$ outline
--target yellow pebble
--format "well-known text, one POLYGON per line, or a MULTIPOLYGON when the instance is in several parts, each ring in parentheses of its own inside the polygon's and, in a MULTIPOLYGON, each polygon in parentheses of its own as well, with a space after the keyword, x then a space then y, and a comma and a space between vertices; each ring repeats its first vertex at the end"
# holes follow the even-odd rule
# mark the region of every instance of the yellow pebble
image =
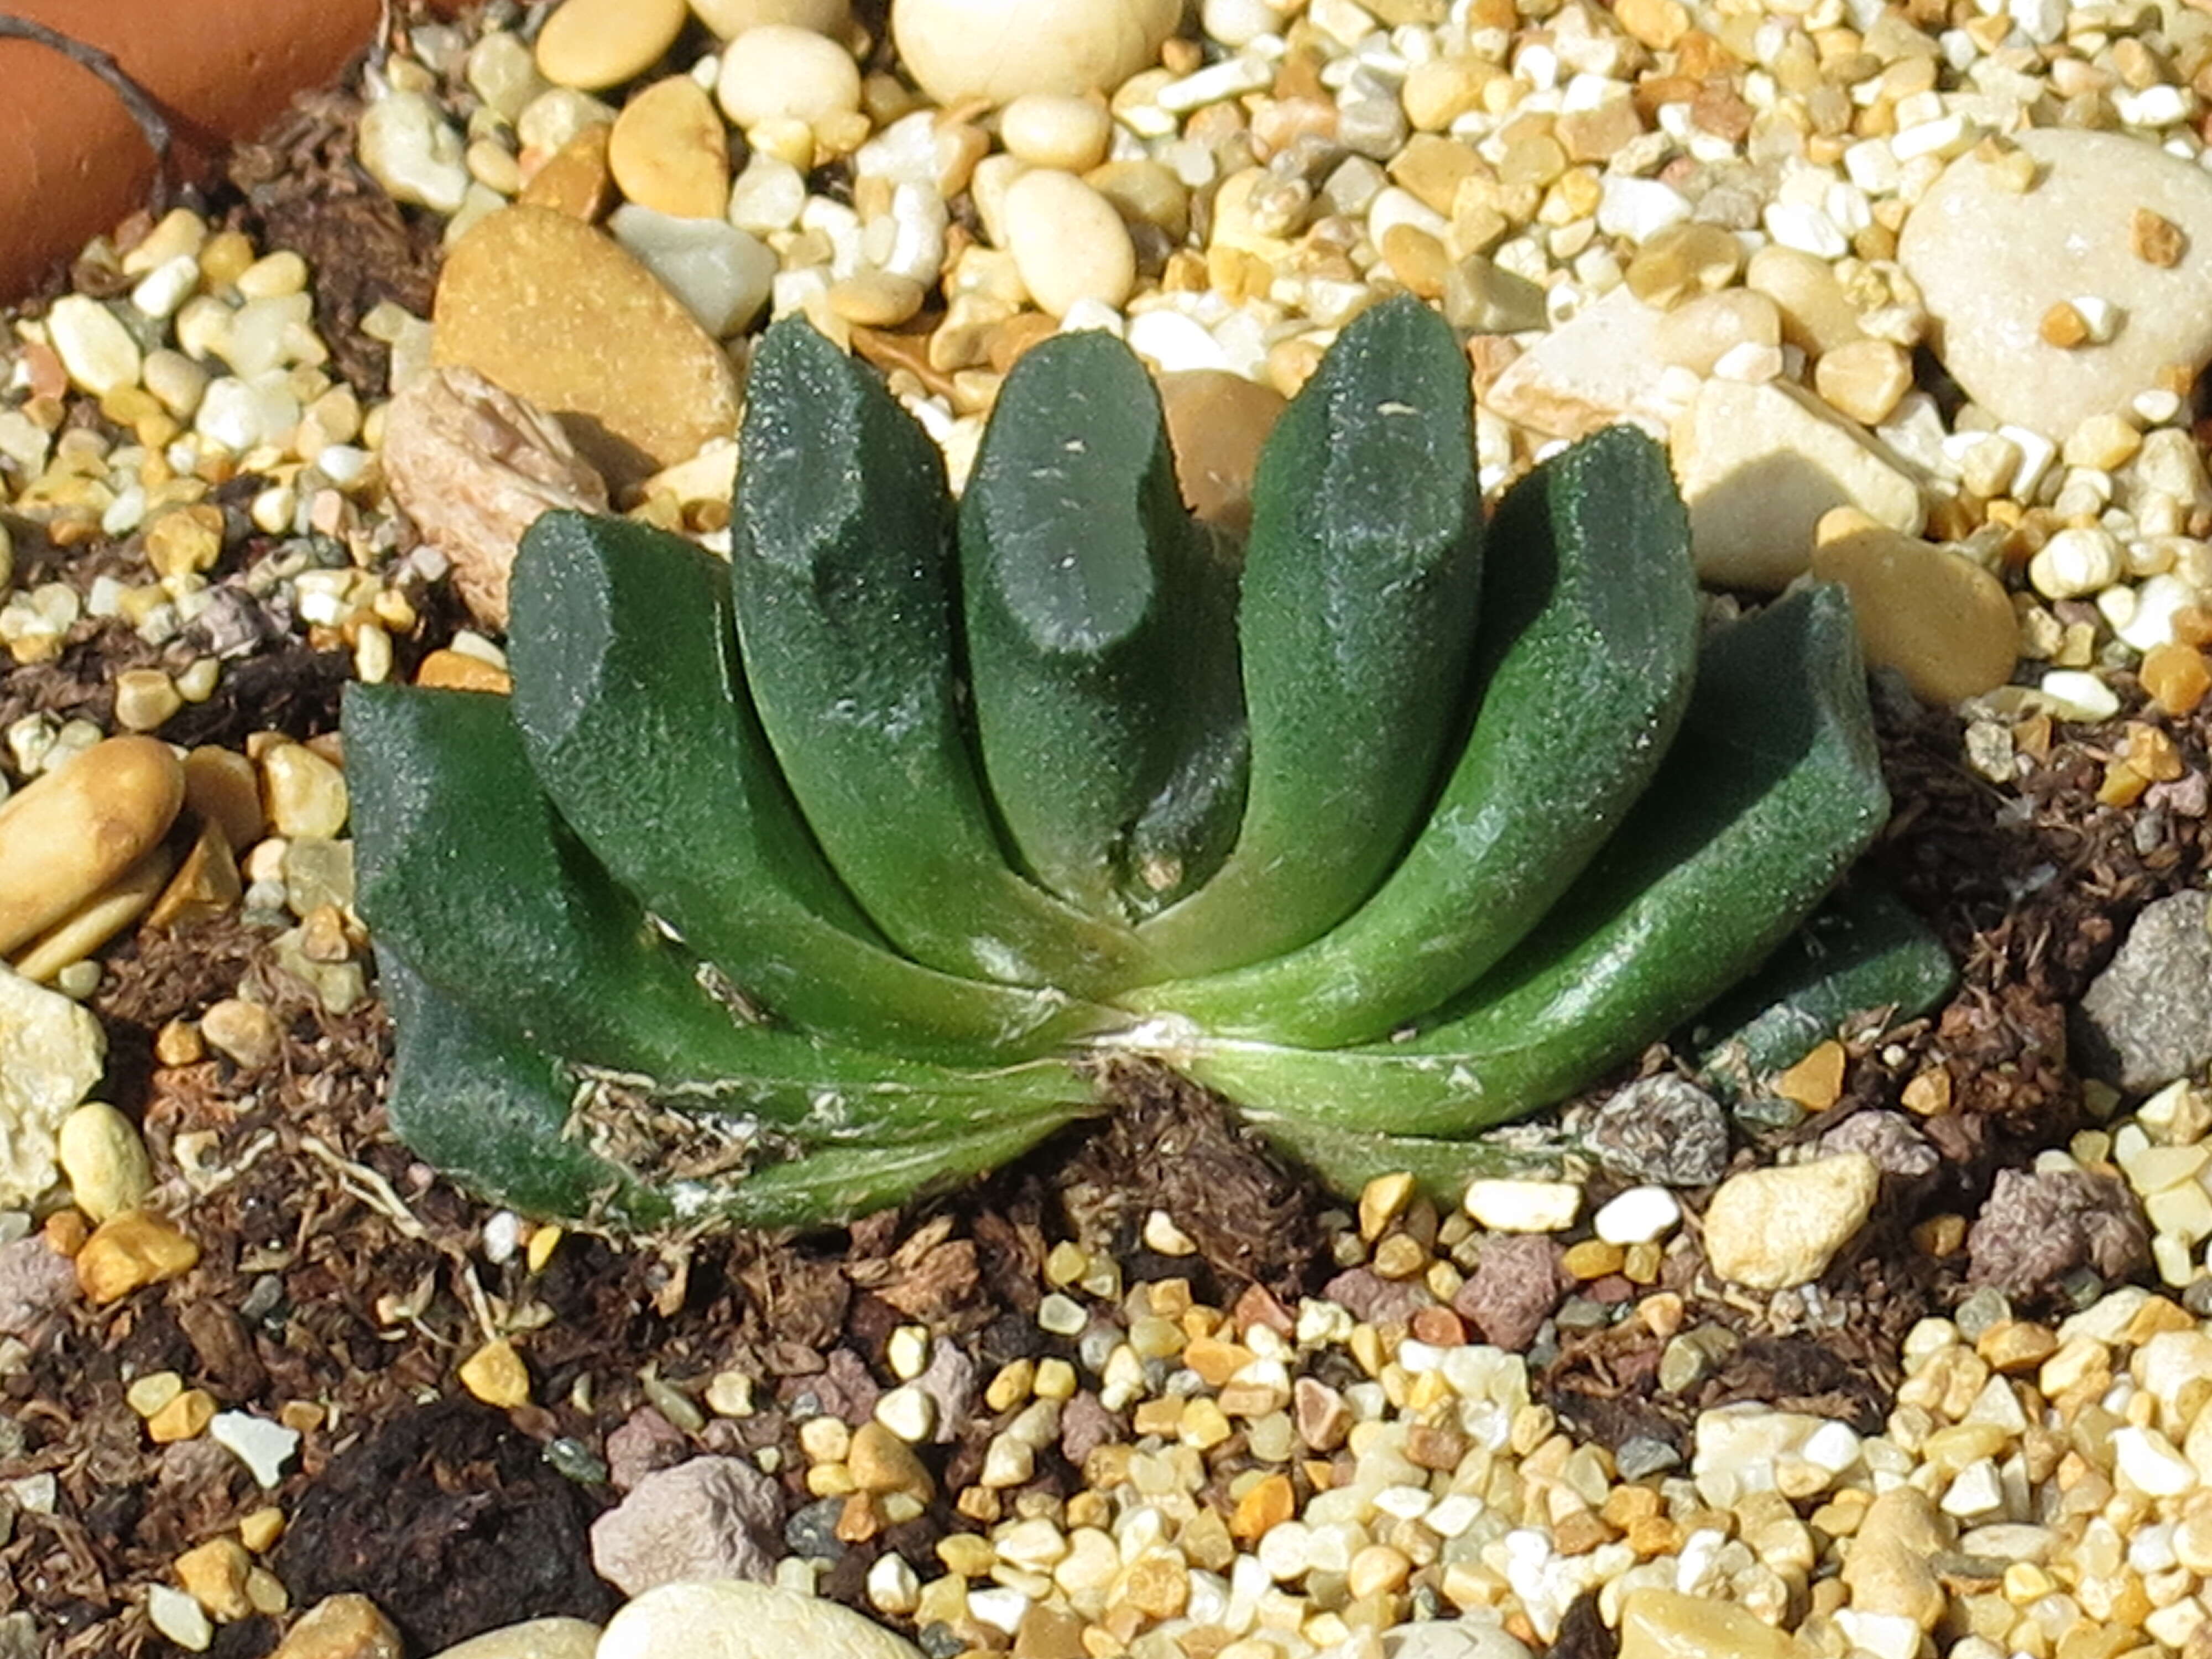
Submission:
POLYGON ((283 1510, 276 1505, 268 1505, 251 1512, 240 1520, 239 1527, 241 1541, 254 1553, 264 1553, 276 1543, 284 1531, 285 1517, 283 1510))
POLYGON ((499 1338, 482 1346, 459 1366, 459 1380, 471 1395, 485 1404, 508 1410, 529 1402, 530 1377, 520 1357, 509 1341, 499 1338))
POLYGON ((542 1272, 550 1260, 563 1237, 563 1230, 557 1225, 547 1224, 537 1228, 532 1234, 526 1248, 526 1261, 528 1270, 533 1273, 542 1272))

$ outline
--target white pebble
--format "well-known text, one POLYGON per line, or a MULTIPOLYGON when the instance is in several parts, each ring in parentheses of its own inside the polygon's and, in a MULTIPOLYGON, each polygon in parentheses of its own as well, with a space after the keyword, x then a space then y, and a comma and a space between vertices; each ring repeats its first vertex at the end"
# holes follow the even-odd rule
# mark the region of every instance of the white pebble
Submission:
POLYGON ((2029 580, 2044 597, 2055 599, 2071 599, 2104 588, 2118 580, 2124 564, 2119 545, 2109 532, 2096 526, 2074 526, 2057 532, 2032 558, 2029 566, 2029 580))
POLYGON ((241 1411, 219 1412, 210 1423, 208 1437, 232 1451, 246 1466, 261 1488, 272 1489, 280 1483, 284 1468, 296 1453, 301 1437, 297 1431, 241 1411))
POLYGON ((371 103, 359 123, 356 149, 362 167, 398 200, 450 216, 461 207, 471 181, 465 161, 465 144, 461 134, 445 121, 436 105, 421 92, 393 92, 371 103))
POLYGON ((858 110, 860 100, 860 78, 857 64, 848 50, 821 33, 789 25, 765 24, 749 29, 734 40, 723 55, 715 98, 732 124, 746 130, 774 118, 798 119, 812 126, 832 116, 858 110))
POLYGON ((146 1609, 149 1622, 163 1636, 191 1652, 204 1652, 213 1642, 213 1627, 206 1612, 191 1594, 165 1584, 155 1583, 148 1585, 146 1609))
POLYGON ((1559 1231, 1572 1224, 1580 1206, 1583 1189, 1572 1182, 1498 1178, 1480 1178, 1469 1183, 1463 1202, 1468 1214, 1482 1226, 1498 1231, 1538 1233, 1559 1231))
POLYGON ((2174 575, 2162 574, 2151 576, 2134 590, 2135 603, 2131 615, 2124 624, 2115 627, 2116 635, 2136 651, 2146 652, 2173 640, 2173 618, 2181 609, 2197 603, 2197 595, 2189 584, 2174 575))
POLYGON ((2095 722, 2109 719, 2119 711, 2118 699, 2110 687, 2093 672, 2077 670, 2058 670, 2045 674, 2038 688, 2052 706, 2052 712, 2061 719, 2081 722, 2095 722))
POLYGON ((137 384, 143 365, 141 351, 129 331, 106 307, 86 295, 70 294, 56 300, 48 311, 47 324, 52 344, 73 383, 96 398, 137 384))
POLYGON ((189 254, 179 254, 153 269, 133 289, 130 296, 134 307, 150 319, 167 319, 198 287, 201 274, 197 259, 189 254))
POLYGON ((1622 1192, 1598 1210, 1592 1220, 1596 1237, 1603 1242, 1623 1246, 1653 1242, 1665 1236, 1680 1220, 1680 1206, 1671 1193, 1658 1186, 1640 1186, 1622 1192))

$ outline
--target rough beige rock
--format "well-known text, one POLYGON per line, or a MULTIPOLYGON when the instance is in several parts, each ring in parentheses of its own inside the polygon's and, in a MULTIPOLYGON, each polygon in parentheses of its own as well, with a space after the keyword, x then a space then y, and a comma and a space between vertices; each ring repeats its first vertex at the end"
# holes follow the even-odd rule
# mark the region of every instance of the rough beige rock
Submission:
POLYGON ((434 360, 440 366, 468 368, 558 418, 579 450, 617 489, 694 454, 708 439, 734 432, 739 404, 729 359, 681 304, 640 262, 592 228, 555 210, 519 205, 488 215, 448 252, 436 295, 434 360))
POLYGON ((720 218, 727 205, 730 186, 727 132, 709 94, 688 76, 665 77, 633 96, 623 109, 608 137, 607 161, 614 180, 629 200, 667 215, 691 218, 720 218))
POLYGON ((70 915, 143 858, 165 834, 184 799, 184 770, 167 744, 149 737, 127 736, 102 740, 52 772, 46 773, 0 805, 0 954, 5 954, 70 915))
POLYGON ((1917 696, 1931 703, 1949 704, 1990 690, 2008 681, 2018 658, 2018 624, 2007 592, 1999 579, 1964 556, 1883 526, 1853 508, 1838 508, 1822 517, 1809 567, 1816 580, 1838 581, 1850 594, 1868 665, 1902 672, 1917 696))
POLYGON ((1932 1564, 1937 1553, 1952 1547, 1957 1528, 1927 1494, 1911 1486, 1899 1486, 1880 1493, 1869 1507, 1847 1545, 1840 1577, 1850 1594, 1851 1606, 1861 1612, 1911 1619, 1923 1631, 1932 1631, 1948 1607, 1948 1599, 1932 1564))
POLYGON ((394 499, 428 542, 453 563, 455 586, 476 618, 495 631, 507 626, 509 573, 523 532, 542 513, 559 507, 604 513, 610 506, 605 483, 597 471, 579 454, 562 428, 543 410, 465 368, 446 368, 422 375, 394 397, 387 411, 383 455, 385 474, 394 499))
POLYGON ((2166 383, 2170 373, 2185 387, 2212 356, 2212 175, 2137 136, 2053 128, 2016 134, 2017 147, 2035 164, 2037 179, 2024 194, 1997 165, 1971 153, 1954 161, 1913 210, 1899 236, 1899 257, 1937 326, 1930 344, 1966 392, 1997 417, 2062 440, 2086 417, 2120 410, 2134 395, 2166 383), (2109 343, 2066 349, 2051 343, 2041 329, 2047 313, 2086 297, 2117 308, 2117 329, 2109 343), (2133 221, 2147 210, 2177 228, 2188 254, 2167 265, 2138 255, 2133 221))
POLYGON ((57 1134, 66 1118, 98 1082, 104 1068, 105 1041, 101 1027, 89 1010, 0 967, 0 1206, 25 1208, 54 1183, 58 1165, 57 1134))
POLYGON ((1691 518, 1693 556, 1700 579, 1713 585, 1777 592, 1807 569, 1822 514, 1839 507, 1856 507, 1877 523, 1905 534, 1919 531, 1924 510, 1917 485, 1881 447, 1799 387, 1783 382, 1748 383, 1708 380, 1670 433, 1670 458, 1691 518))
POLYGON ((689 14, 684 0, 566 0, 547 20, 538 39, 535 56, 538 72, 556 85, 595 92, 631 80, 657 62, 674 43, 689 14))
POLYGON ((616 1613, 603 1634, 595 1659, 920 1659, 919 1650, 859 1614, 830 1601, 769 1585, 722 1580, 665 1584, 640 1595, 616 1613))
POLYGON ((890 16, 893 40, 904 66, 925 92, 943 106, 979 97, 998 105, 1030 92, 1111 94, 1126 78, 1152 64, 1182 15, 1182 0, 1068 0, 1046 8, 1031 0, 894 0, 890 16))
POLYGON ((535 1620, 490 1631, 441 1651, 434 1659, 594 1659, 600 1632, 599 1627, 580 1620, 563 1618, 535 1620))
POLYGON ((1578 437, 1629 415, 1649 415, 1658 410, 1661 377, 1666 365, 1657 349, 1659 325, 1667 313, 1640 301, 1624 286, 1595 301, 1521 355, 1492 382, 1484 401, 1496 414, 1549 436, 1578 437))
POLYGON ((1762 1622, 1747 1608, 1720 1600, 1648 1587, 1633 1590, 1622 1599, 1618 1659, 1811 1659, 1812 1649, 1791 1636, 1762 1622))
POLYGON ((326 1598, 301 1618, 269 1659, 404 1659, 404 1645, 397 1629, 368 1597, 356 1594, 343 1594, 326 1598))
POLYGON ((1704 1221, 1707 1260, 1720 1276, 1757 1289, 1777 1290, 1814 1281, 1866 1221, 1879 1191, 1878 1167, 1863 1152, 1849 1152, 1802 1164, 1753 1170, 1729 1177, 1714 1192, 1704 1221))
POLYGON ((1197 519, 1240 534, 1250 528, 1252 486, 1261 449, 1287 402, 1278 391, 1226 370, 1192 369, 1160 374, 1158 381, 1182 498, 1197 519))

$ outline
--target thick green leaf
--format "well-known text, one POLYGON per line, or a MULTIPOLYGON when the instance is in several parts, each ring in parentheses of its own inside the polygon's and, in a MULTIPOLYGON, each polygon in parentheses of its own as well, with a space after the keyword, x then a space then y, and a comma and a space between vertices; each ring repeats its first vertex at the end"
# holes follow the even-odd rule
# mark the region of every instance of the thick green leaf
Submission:
MULTIPOLYGON (((1182 505, 1158 393, 1136 357, 1110 336, 1087 331, 1048 339, 1026 353, 1003 384, 959 512, 959 542, 974 720, 990 796, 1024 867, 1048 887, 1096 915, 1121 916, 1124 892, 1159 888, 1130 866, 1133 829, 1184 772, 1187 758, 1236 717, 1235 646, 1226 627, 1228 573, 1182 505)), ((1215 796, 1208 810, 1231 815, 1242 803, 1215 796)))
POLYGON ((732 574, 746 681, 785 779, 836 871, 874 921, 908 955, 951 974, 1025 984, 1060 983, 1082 994, 1131 982, 1135 941, 1128 931, 1087 917, 1008 868, 965 727, 959 682, 949 497, 940 450, 883 386, 880 379, 795 317, 769 328, 750 370, 733 526, 732 574))
POLYGON ((1956 967, 1932 928, 1882 883, 1861 874, 1824 903, 1775 954, 1698 1020, 1705 1064, 1741 1064, 1754 1073, 1787 1068, 1854 1018, 1886 1009, 1893 1019, 1914 1019, 1948 998, 1959 980, 1956 967))
POLYGON ((1203 889, 1139 928, 1170 971, 1188 977, 1250 963, 1309 943, 1348 915, 1395 865, 1440 784, 1449 744, 1463 729, 1467 673, 1474 633, 1483 525, 1474 460, 1468 367, 1448 325, 1408 297, 1376 306, 1351 324, 1277 423, 1260 460, 1238 621, 1251 749, 1249 794, 1234 851, 1203 889))
POLYGON ((1887 811, 1851 618, 1840 589, 1826 586, 1797 593, 1708 639, 1689 713, 1657 779, 1600 857, 1533 936, 1453 1006, 1407 1041, 1327 1052, 1198 1039, 1185 1070, 1244 1105, 1308 1121, 1369 1132, 1447 1136, 1519 1116, 1562 1098, 1688 1018, 1763 959, 1823 896, 1878 830, 1887 811))
POLYGON ((1659 447, 1635 428, 1611 428, 1544 463, 1506 495, 1488 535, 1475 678, 1474 727, 1430 817, 1383 886, 1347 920, 1303 950, 1213 977, 1146 988, 1125 999, 1142 1012, 1181 1012, 1211 1034, 1327 1048, 1378 1037, 1461 993, 1531 931, 1620 823, 1663 758, 1687 701, 1696 656, 1696 599, 1686 518, 1659 447))
POLYGON ((1056 1051, 1111 1018, 1054 989, 988 986, 922 968, 882 946, 830 872, 785 787, 738 675, 726 569, 684 540, 629 523, 559 512, 541 517, 527 534, 514 574, 512 640, 515 714, 538 781, 613 875, 748 997, 818 1036, 868 1049, 955 1063, 1009 1061, 1056 1051))

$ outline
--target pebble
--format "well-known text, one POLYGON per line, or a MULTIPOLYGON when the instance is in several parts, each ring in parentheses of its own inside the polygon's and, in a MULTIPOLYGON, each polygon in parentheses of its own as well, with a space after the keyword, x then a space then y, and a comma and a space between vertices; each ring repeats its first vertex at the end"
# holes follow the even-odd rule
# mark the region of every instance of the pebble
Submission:
POLYGON ((1000 133, 1006 151, 1029 167, 1055 168, 1080 175, 1106 161, 1112 132, 1112 121, 1104 103, 1098 99, 1033 92, 1012 100, 1000 114, 1000 133))
POLYGON ((71 1202, 97 1224, 142 1205, 153 1183, 151 1166, 143 1139, 132 1121, 111 1104, 89 1101, 74 1109, 62 1122, 56 1139, 58 1164, 70 1187, 71 1202))
POLYGON ((1152 64, 1181 18, 1183 0, 1066 0, 1042 9, 1032 0, 894 0, 890 18, 892 39, 902 66, 934 103, 950 107, 975 98, 1000 106, 1026 94, 1111 94, 1129 77, 1152 64))
POLYGON ((722 40, 731 40, 750 28, 769 24, 787 25, 811 30, 826 35, 842 36, 851 20, 849 0, 689 0, 694 15, 722 40))
POLYGON ((490 381, 562 418, 579 449, 618 489, 692 455, 708 440, 735 430, 738 406, 734 375, 726 354, 652 272, 612 240, 585 224, 550 210, 517 206, 486 216, 448 252, 435 296, 434 360, 441 365, 471 368, 490 381))
POLYGON ((641 205, 629 204, 617 209, 609 221, 609 229, 621 246, 647 268, 707 332, 720 339, 748 328, 767 304, 778 267, 777 256, 762 240, 715 216, 704 218, 674 218, 641 205))
POLYGON ((513 1409, 529 1402, 531 1389, 530 1377, 524 1362, 511 1343, 501 1338, 484 1343, 462 1361, 456 1373, 464 1388, 476 1399, 497 1409, 513 1409))
POLYGON ((301 744, 285 742, 271 745, 261 759, 262 790, 272 832, 286 837, 335 838, 344 829, 350 809, 343 771, 301 744))
POLYGON ((1640 301, 1624 285, 1584 307, 1565 323, 1550 331, 1510 364, 1491 386, 1485 401, 1493 412, 1551 437, 1576 438, 1628 415, 1654 416, 1665 409, 1660 386, 1665 366, 1657 345, 1660 325, 1667 313, 1640 301))
POLYGON ((538 72, 556 86, 596 92, 635 78, 664 56, 675 43, 689 15, 684 0, 565 0, 546 21, 538 38, 535 53, 538 72))
POLYGON ((1879 1188, 1879 1170, 1871 1158, 1854 1151, 1798 1164, 1752 1170, 1730 1177, 1714 1192, 1704 1221, 1707 1259, 1720 1276, 1757 1289, 1777 1291, 1819 1279, 1837 1253, 1859 1231, 1871 1212, 1879 1188))
POLYGON ((2198 258, 2164 265, 2137 255, 2132 224, 2147 210, 2177 227, 2190 247, 2212 246, 2212 176, 2142 138, 2113 133, 2053 129, 2019 132, 2014 142, 2037 167, 2033 187, 2021 194, 2002 165, 1970 154, 1955 160, 1912 210, 1899 235, 1899 257, 1939 330, 1933 342, 1944 367, 1978 404, 2000 419, 2061 440, 2087 417, 2122 411, 2136 394, 2162 385, 2174 370, 2191 381, 2212 357, 2212 267, 2198 258), (2052 344, 2042 330, 2046 313, 2088 296, 2115 312, 2117 330, 2108 343, 2072 349, 2052 344))
POLYGON ((191 1652, 204 1652, 213 1642, 214 1630, 206 1611, 190 1593, 159 1583, 147 1587, 146 1608, 149 1620, 159 1633, 191 1652))
POLYGON ((1713 585, 1772 593, 1806 572, 1814 551, 1816 527, 1824 514, 1838 507, 1855 507, 1876 524, 1908 535, 1920 530, 1924 512, 1917 485, 1875 442, 1799 387, 1782 382, 1752 383, 1706 380, 1670 434, 1670 456, 1690 515, 1693 556, 1700 579, 1713 585))
POLYGON ((0 1334, 27 1338, 41 1320, 76 1297, 78 1288, 71 1261, 53 1249, 44 1237, 34 1235, 0 1246, 0 1334))
POLYGON ((599 1626, 572 1618, 537 1619, 490 1631, 439 1651, 433 1659, 594 1659, 600 1632, 599 1626))
POLYGON ((301 1616, 268 1659, 404 1659, 404 1647, 398 1631, 367 1596, 349 1592, 325 1599, 301 1616))
POLYGON ((48 312, 47 324, 52 345, 72 383, 97 398, 139 385, 143 363, 140 347, 131 333, 106 306, 84 295, 70 294, 55 300, 48 312))
POLYGON ((611 160, 612 124, 594 123, 573 137, 530 178, 517 198, 518 204, 556 211, 586 223, 595 222, 605 210, 613 184, 611 160))
POLYGON ((509 575, 522 534, 540 514, 559 508, 604 514, 610 507, 605 481, 579 453, 558 422, 526 399, 513 396, 469 368, 433 368, 403 388, 387 405, 381 463, 392 495, 427 543, 450 561, 454 586, 474 617, 484 626, 503 632, 507 618, 509 575))
POLYGON ((795 1654, 812 1659, 922 1659, 921 1650, 844 1607, 776 1586, 726 1581, 668 1583, 635 1597, 609 1620, 594 1659, 789 1659, 795 1654))
POLYGON ((723 55, 714 96, 731 124, 747 131, 773 120, 796 120, 819 132, 829 119, 860 108, 861 84, 859 68, 849 52, 837 42, 809 28, 769 23, 750 29, 730 43, 723 55))
POLYGON ((1663 315, 1654 331, 1653 346, 1662 362, 1685 368, 1702 376, 1710 374, 1728 354, 1743 345, 1778 349, 1781 339, 1780 311, 1769 297, 1747 289, 1731 289, 1691 299, 1663 315))
POLYGON ((208 1436, 244 1463, 258 1485, 266 1492, 280 1485, 285 1468, 297 1453, 301 1436, 296 1429, 243 1412, 231 1411, 216 1413, 207 1426, 208 1436))
POLYGON ((1745 1607, 1663 1589, 1647 1588, 1632 1590, 1620 1601, 1618 1659, 1811 1659, 1813 1650, 1796 1638, 1764 1622, 1745 1607))
POLYGON ((1136 278, 1135 248, 1119 212, 1107 198, 1072 173, 1048 167, 1024 172, 1006 190, 1003 210, 1006 244, 1025 288, 1040 309, 1058 319, 1085 300, 1117 309, 1131 295, 1136 278))
POLYGON ((73 1000, 0 967, 0 1206, 23 1207, 42 1197, 55 1181, 58 1167, 58 1137, 61 1127, 104 1073, 106 1048, 104 1034, 96 1017, 73 1000))
POLYGON ((590 1528, 594 1570, 630 1595, 638 1595, 656 1587, 690 1580, 769 1580, 777 1558, 783 1507, 777 1483, 748 1462, 732 1457, 700 1456, 644 1476, 617 1507, 599 1516, 590 1528))
POLYGON ((1718 1181, 1725 1171, 1729 1152, 1727 1115, 1717 1100, 1687 1080, 1664 1072, 1630 1083, 1602 1103, 1592 1115, 1588 1132, 1589 1145, 1608 1170, 1631 1180, 1679 1188, 1700 1187, 1718 1181))
POLYGON ((1572 1182, 1490 1177, 1481 1177, 1469 1182, 1462 1202, 1467 1213, 1480 1225, 1495 1231, 1512 1233, 1550 1233, 1571 1226, 1580 1209, 1583 1188, 1572 1182))
POLYGON ((607 161, 613 179, 631 202, 659 213, 680 217, 720 219, 726 210, 731 189, 726 131, 708 94, 689 76, 665 78, 632 97, 622 110, 608 137, 607 161))
POLYGON ((167 745, 151 738, 127 735, 97 743, 58 769, 47 771, 0 805, 0 954, 6 954, 74 911, 138 862, 165 835, 184 799, 183 769, 167 745))
POLYGON ((179 1555, 171 1566, 179 1583, 219 1623, 234 1623, 252 1616, 254 1610, 246 1595, 246 1578, 253 1563, 238 1540, 228 1536, 212 1539, 179 1555))
POLYGON ((2011 602, 2000 580, 1966 556, 1890 529, 1852 508, 1832 509, 1820 520, 1809 570, 1814 580, 1840 583, 1850 595, 1866 661, 1870 667, 1891 667, 1903 674, 1916 696, 1930 703, 1946 706, 1990 690, 2009 680, 2018 653, 2018 626, 2011 602))
POLYGON ((1249 530, 1251 492, 1261 449, 1287 402, 1275 389, 1224 369, 1194 369, 1160 374, 1158 385, 1183 501, 1196 518, 1241 535, 1249 530))
POLYGON ((1921 1631, 1932 1631, 1948 1607, 1948 1598, 1933 1565, 1936 1554, 1952 1546, 1956 1528, 1926 1493, 1908 1484, 1879 1493, 1868 1507, 1849 1543, 1841 1574, 1855 1607, 1864 1613, 1908 1619, 1921 1631))
POLYGON ((371 102, 361 118, 356 150, 363 168, 397 199, 449 215, 458 211, 466 197, 470 183, 464 137, 445 120, 437 105, 422 93, 397 90, 371 102))
POLYGON ((1680 1219, 1680 1206, 1666 1188, 1654 1186, 1632 1188, 1610 1200, 1596 1212, 1591 1220, 1595 1236, 1605 1243, 1624 1246, 1656 1241, 1668 1233, 1680 1219))
POLYGON ((89 1301, 101 1307, 145 1286, 160 1284, 189 1271, 199 1260, 199 1245, 161 1218, 143 1212, 129 1212, 112 1218, 96 1227, 74 1258, 80 1287, 89 1301))
POLYGON ((255 1070, 271 1063, 282 1048, 283 1033, 274 1016, 261 1004, 239 998, 223 998, 209 1006, 201 1017, 198 1030, 205 1042, 246 1070, 255 1070))
POLYGON ((2111 962, 2091 982, 2081 1000, 2075 1022, 2075 1041, 2084 1070, 2130 1094, 2148 1093, 2180 1077, 2195 1075, 2212 1059, 2212 894, 2191 889, 2151 902, 2140 910, 2111 962))

